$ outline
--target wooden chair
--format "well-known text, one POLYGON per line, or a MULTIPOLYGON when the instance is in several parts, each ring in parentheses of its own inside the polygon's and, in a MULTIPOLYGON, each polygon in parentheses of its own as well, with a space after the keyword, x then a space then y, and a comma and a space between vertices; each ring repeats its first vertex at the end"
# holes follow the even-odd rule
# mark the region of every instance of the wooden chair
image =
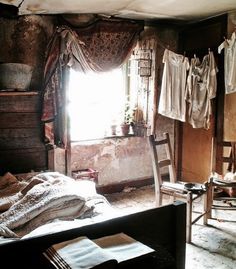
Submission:
POLYGON ((152 135, 149 136, 149 145, 150 143, 152 161, 154 177, 156 205, 161 207, 162 203, 163 194, 168 195, 172 200, 176 200, 176 198, 183 198, 186 202, 186 219, 186 242, 190 244, 192 237, 192 225, 198 221, 202 217, 207 213, 206 200, 206 184, 188 183, 177 180, 176 175, 175 167, 172 153, 170 139, 168 133, 164 133, 163 138, 158 140, 152 135), (201 196, 205 197, 204 198, 204 207, 203 212, 199 212, 193 211, 193 202, 201 196), (161 169, 168 166, 169 181, 166 181, 162 178, 161 169), (164 148, 166 157, 159 160, 158 156, 161 151, 161 148, 164 148), (193 213, 198 213, 197 217, 193 218, 193 213))
POLYGON ((216 138, 212 138, 212 158, 211 162, 212 164, 212 170, 211 175, 209 179, 209 187, 207 191, 207 210, 208 212, 206 216, 206 221, 211 218, 213 219, 212 214, 212 210, 236 210, 236 205, 232 203, 236 200, 236 181, 228 181, 224 179, 224 175, 229 172, 236 173, 236 142, 232 142, 228 141, 217 142, 216 138), (220 190, 223 192, 216 192, 220 190), (219 195, 216 194, 219 193, 219 195))

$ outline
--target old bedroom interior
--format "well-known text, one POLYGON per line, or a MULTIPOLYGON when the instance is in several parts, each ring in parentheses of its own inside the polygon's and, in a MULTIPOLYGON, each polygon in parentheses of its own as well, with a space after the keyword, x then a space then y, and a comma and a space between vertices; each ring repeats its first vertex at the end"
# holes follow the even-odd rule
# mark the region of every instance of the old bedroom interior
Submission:
MULTIPOLYGON (((200 1, 128 1, 61 1, 13 0, 0 2, 0 250, 10 267, 10 253, 14 252, 19 259, 26 250, 29 254, 26 260, 21 261, 24 268, 65 268, 61 263, 55 267, 52 256, 45 258, 45 250, 54 244, 86 235, 90 240, 122 232, 154 250, 145 260, 132 261, 137 268, 234 268, 236 257, 235 225, 236 221, 236 105, 236 4, 234 0, 200 1), (176 178, 182 182, 178 186, 173 183, 176 178), (166 141, 170 143, 164 147, 157 147, 166 141), (170 154, 164 155, 169 145, 171 149, 170 154), (169 159, 159 163, 157 159, 169 159), (167 164, 168 168, 160 167, 167 164)), ((104 268, 115 268, 108 264, 104 268)))

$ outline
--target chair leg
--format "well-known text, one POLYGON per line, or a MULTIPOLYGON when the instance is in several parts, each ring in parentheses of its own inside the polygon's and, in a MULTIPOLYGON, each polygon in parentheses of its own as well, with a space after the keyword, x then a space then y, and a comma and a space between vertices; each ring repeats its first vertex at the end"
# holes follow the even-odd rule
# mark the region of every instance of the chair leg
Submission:
POLYGON ((156 207, 160 207, 162 204, 162 195, 163 197, 162 193, 156 190, 155 191, 155 199, 156 207))
POLYGON ((186 209, 187 213, 186 211, 187 216, 185 217, 187 217, 186 222, 186 241, 187 243, 191 243, 192 239, 192 193, 190 192, 188 192, 187 197, 187 207, 186 209))
POLYGON ((209 210, 208 207, 209 206, 208 199, 208 193, 206 192, 203 196, 204 201, 202 202, 204 203, 203 208, 204 206, 203 211, 204 209, 203 224, 206 225, 207 225, 209 210))
POLYGON ((208 185, 206 196, 206 215, 204 217, 204 224, 207 224, 208 218, 209 220, 212 216, 212 211, 213 197, 214 193, 213 195, 214 187, 213 189, 212 179, 210 179, 210 183, 208 185))
POLYGON ((204 225, 207 225, 208 223, 208 218, 209 220, 212 216, 212 212, 211 214, 212 208, 213 195, 212 191, 213 191, 212 187, 209 186, 209 188, 205 194, 204 195, 204 210, 205 216, 204 214, 203 221, 204 225))

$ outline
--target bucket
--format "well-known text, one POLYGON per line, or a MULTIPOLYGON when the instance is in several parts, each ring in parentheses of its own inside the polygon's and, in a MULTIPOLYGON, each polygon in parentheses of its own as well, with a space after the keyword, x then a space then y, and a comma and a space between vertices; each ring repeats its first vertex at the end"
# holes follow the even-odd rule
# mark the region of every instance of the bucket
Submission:
POLYGON ((31 80, 33 68, 30 65, 18 63, 1 63, 0 66, 0 90, 14 90, 25 91, 29 88, 31 80))

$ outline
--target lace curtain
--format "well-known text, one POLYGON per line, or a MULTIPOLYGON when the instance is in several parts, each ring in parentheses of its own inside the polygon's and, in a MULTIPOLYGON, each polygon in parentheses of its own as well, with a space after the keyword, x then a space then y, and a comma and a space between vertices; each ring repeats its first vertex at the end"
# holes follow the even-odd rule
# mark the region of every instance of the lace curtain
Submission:
POLYGON ((44 74, 42 120, 45 124, 45 129, 46 137, 53 139, 51 142, 64 147, 66 143, 65 126, 65 105, 66 73, 69 68, 74 68, 80 71, 86 72, 90 70, 97 72, 104 72, 122 65, 130 54, 135 45, 140 33, 143 29, 143 24, 131 21, 109 20, 100 20, 93 24, 84 28, 73 29, 66 26, 57 27, 48 46, 47 56, 44 74))

